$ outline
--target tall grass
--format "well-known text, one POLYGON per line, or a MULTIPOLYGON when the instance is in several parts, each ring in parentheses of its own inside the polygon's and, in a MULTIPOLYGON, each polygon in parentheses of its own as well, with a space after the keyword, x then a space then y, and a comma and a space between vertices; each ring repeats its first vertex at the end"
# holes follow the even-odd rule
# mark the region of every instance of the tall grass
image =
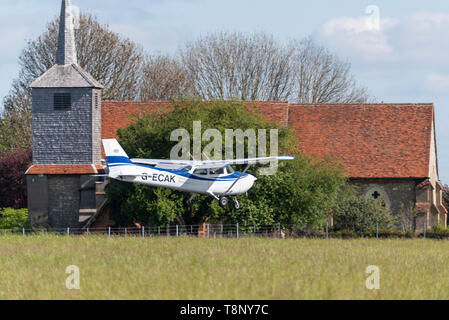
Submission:
POLYGON ((62 237, 44 235, 30 237, 12 236, 0 237, 0 299, 449 299, 449 242, 428 240, 377 240, 373 239, 341 240, 218 239, 174 238, 151 238, 62 237), (65 268, 70 265, 75 265, 80 268, 81 290, 67 290, 65 268), (365 272, 367 265, 377 265, 380 269, 380 290, 368 290, 365 285, 368 276, 365 272))

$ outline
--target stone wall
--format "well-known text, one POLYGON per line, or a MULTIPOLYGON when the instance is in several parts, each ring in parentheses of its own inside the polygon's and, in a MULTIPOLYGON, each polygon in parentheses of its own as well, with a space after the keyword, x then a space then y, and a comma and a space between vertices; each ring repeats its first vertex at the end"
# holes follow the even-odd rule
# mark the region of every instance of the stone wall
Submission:
POLYGON ((416 201, 415 180, 399 179, 351 179, 351 184, 355 185, 358 189, 359 194, 362 195, 372 196, 376 191, 380 194, 380 198, 386 197, 385 201, 387 206, 393 214, 399 214, 404 207, 405 208, 415 204, 416 201))

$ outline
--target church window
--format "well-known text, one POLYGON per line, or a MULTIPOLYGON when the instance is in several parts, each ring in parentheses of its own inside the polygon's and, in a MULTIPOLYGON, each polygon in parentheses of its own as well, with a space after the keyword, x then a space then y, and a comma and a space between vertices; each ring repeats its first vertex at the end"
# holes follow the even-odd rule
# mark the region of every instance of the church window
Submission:
POLYGON ((71 102, 72 104, 71 98, 71 94, 69 93, 55 93, 54 96, 54 108, 57 109, 67 109, 71 108, 71 102))
POLYGON ((369 189, 366 193, 366 197, 373 199, 380 203, 382 207, 386 208, 386 209, 390 210, 390 200, 388 195, 382 187, 374 187, 369 189))

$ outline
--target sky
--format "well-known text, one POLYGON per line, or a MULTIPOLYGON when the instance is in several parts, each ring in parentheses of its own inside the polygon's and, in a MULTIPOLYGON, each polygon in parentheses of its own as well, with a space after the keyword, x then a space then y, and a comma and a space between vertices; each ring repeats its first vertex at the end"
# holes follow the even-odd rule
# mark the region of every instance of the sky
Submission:
MULTIPOLYGON (((265 32, 283 41, 310 36, 318 43, 327 47, 352 65, 352 72, 360 85, 368 88, 377 101, 406 103, 431 102, 435 104, 436 129, 440 179, 449 185, 449 2, 445 0, 422 1, 414 0, 338 0, 316 0, 312 1, 294 0, 133 0, 72 0, 72 4, 82 10, 95 14, 101 22, 109 24, 112 29, 142 45, 149 54, 158 52, 173 54, 184 43, 205 34, 216 31, 265 32)), ((0 0, 0 100, 6 95, 19 70, 18 58, 28 39, 34 39, 42 33, 47 23, 59 14, 61 0, 0 0)))

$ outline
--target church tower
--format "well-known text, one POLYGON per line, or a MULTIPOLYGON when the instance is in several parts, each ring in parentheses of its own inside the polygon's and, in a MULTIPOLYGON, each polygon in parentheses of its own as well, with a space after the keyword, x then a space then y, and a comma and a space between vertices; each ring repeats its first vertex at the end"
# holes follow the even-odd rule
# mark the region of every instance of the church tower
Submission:
POLYGON ((47 225, 54 228, 79 227, 83 216, 87 219, 96 210, 95 183, 91 175, 101 171, 101 92, 104 87, 78 65, 75 42, 74 23, 70 0, 62 0, 56 64, 31 84, 32 96, 33 166, 27 170, 28 204, 30 218, 32 225, 47 225))

